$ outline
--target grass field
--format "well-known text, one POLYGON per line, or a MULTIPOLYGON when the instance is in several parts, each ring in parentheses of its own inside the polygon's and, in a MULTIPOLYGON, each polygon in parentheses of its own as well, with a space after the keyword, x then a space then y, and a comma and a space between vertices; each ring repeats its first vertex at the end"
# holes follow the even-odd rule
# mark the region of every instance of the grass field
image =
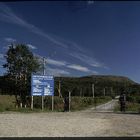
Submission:
MULTIPOLYGON (((71 111, 81 110, 91 106, 97 105, 105 103, 111 100, 111 97, 105 96, 107 97, 96 97, 95 99, 91 97, 81 97, 73 96, 75 97, 71 97, 71 111)), ((5 95, 0 95, 0 112, 7 111, 11 111, 28 112, 32 112, 29 105, 27 108, 16 108, 15 105, 15 96, 5 95)), ((63 102, 63 98, 58 98, 60 97, 56 96, 54 98, 54 111, 63 111, 64 104, 63 102)), ((34 97, 34 112, 40 112, 41 110, 41 97, 34 97)), ((44 101, 44 111, 51 111, 52 103, 52 98, 47 96, 44 101)))

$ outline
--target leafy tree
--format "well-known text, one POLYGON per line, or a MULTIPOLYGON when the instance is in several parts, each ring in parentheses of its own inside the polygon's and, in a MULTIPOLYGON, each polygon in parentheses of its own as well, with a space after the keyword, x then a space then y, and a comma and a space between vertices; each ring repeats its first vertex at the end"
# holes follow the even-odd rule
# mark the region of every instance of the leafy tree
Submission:
POLYGON ((15 45, 11 44, 5 56, 7 63, 2 66, 7 69, 7 75, 13 82, 14 80, 13 84, 16 88, 17 91, 15 92, 16 100, 17 100, 18 95, 20 96, 20 100, 22 104, 26 104, 26 96, 30 94, 30 89, 31 89, 30 85, 31 73, 34 73, 38 71, 40 67, 40 65, 38 59, 34 57, 33 53, 29 50, 28 46, 27 46, 23 44, 19 44, 15 45))

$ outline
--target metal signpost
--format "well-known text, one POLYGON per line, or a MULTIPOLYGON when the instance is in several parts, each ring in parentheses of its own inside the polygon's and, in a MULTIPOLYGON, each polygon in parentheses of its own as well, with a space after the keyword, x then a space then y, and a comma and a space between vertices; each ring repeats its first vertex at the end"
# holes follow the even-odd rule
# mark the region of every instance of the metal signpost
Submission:
MULTIPOLYGON (((53 109, 53 104, 54 88, 54 78, 53 76, 45 75, 32 75, 31 82, 31 88, 32 86, 31 90, 32 102, 31 107, 33 110, 33 96, 43 96, 41 97, 48 96, 52 96, 52 111, 53 109)), ((44 101, 42 101, 42 111, 44 108, 44 101)), ((45 99, 43 98, 42 98, 43 100, 45 99)))

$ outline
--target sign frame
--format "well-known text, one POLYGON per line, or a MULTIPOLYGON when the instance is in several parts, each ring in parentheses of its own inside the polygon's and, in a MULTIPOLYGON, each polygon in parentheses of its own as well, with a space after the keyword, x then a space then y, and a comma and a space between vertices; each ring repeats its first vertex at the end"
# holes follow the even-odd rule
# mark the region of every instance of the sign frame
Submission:
POLYGON ((54 76, 50 75, 42 75, 32 74, 31 77, 31 96, 54 96, 54 76))

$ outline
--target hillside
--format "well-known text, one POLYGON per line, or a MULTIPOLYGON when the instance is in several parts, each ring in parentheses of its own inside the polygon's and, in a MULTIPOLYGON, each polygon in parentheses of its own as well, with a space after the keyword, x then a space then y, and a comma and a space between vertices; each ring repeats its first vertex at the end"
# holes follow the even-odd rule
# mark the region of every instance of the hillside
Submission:
POLYGON ((95 94, 98 95, 103 95, 105 91, 107 96, 112 94, 117 95, 121 93, 122 89, 126 90, 128 92, 140 92, 140 84, 138 84, 130 79, 126 77, 121 76, 105 75, 89 75, 91 76, 77 77, 55 77, 55 84, 58 89, 59 80, 60 81, 62 90, 67 89, 72 91, 73 95, 90 96, 92 95, 92 84, 94 84, 95 89, 95 94))
POLYGON ((85 78, 92 80, 94 82, 104 82, 102 81, 111 82, 118 82, 123 83, 136 84, 136 83, 127 77, 121 76, 106 75, 93 75, 89 76, 81 77, 81 79, 87 79, 85 78))
POLYGON ((130 84, 137 84, 137 83, 126 77, 120 76, 104 75, 90 75, 92 76, 77 77, 55 77, 56 82, 57 81, 61 80, 59 81, 72 82, 85 82, 100 83, 106 83, 110 82, 108 83, 112 82, 123 83, 127 84, 125 83, 130 84))

